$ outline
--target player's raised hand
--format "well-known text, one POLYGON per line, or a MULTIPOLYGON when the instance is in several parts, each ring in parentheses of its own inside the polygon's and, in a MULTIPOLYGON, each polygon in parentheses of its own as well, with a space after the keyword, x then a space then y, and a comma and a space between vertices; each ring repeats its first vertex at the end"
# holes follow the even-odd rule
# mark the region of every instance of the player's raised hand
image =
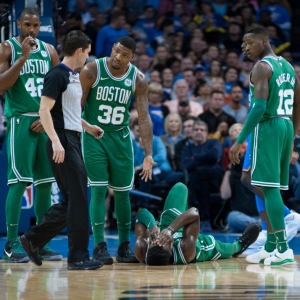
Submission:
POLYGON ((30 129, 31 130, 34 132, 36 132, 40 133, 44 131, 43 125, 42 124, 41 119, 39 119, 35 121, 31 124, 30 129))
POLYGON ((230 161, 233 165, 238 164, 240 163, 239 154, 241 152, 242 148, 242 144, 240 144, 236 142, 235 142, 233 146, 230 148, 229 157, 230 161))
POLYGON ((156 243, 160 246, 163 246, 168 244, 171 243, 173 244, 173 239, 171 231, 167 228, 167 229, 162 230, 160 233, 156 243))
POLYGON ((148 179, 152 180, 152 166, 157 164, 154 162, 152 157, 151 155, 147 155, 144 159, 143 164, 143 169, 141 173, 139 175, 143 177, 141 179, 145 181, 146 183, 148 180, 148 179))

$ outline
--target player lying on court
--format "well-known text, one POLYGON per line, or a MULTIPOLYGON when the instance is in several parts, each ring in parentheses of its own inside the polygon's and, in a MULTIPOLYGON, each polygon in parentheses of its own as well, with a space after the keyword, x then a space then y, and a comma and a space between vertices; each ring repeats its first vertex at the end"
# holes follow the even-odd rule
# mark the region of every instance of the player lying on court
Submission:
POLYGON ((160 228, 157 227, 154 217, 147 209, 142 209, 138 212, 135 227, 136 240, 135 247, 135 254, 137 259, 141 262, 152 265, 183 264, 213 260, 221 258, 228 258, 232 256, 236 257, 246 250, 257 238, 261 229, 260 225, 256 223, 249 225, 240 237, 232 244, 219 242, 213 236, 200 234, 200 218, 197 208, 191 208, 187 210, 187 203, 188 189, 183 183, 177 183, 170 191, 166 200, 163 211, 160 217, 160 228))

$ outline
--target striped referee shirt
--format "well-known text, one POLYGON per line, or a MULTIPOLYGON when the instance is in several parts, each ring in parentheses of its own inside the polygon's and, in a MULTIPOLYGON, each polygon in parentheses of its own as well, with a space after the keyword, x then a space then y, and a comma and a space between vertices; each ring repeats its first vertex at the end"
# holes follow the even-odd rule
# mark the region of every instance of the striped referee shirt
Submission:
POLYGON ((60 63, 49 71, 46 75, 44 79, 44 85, 42 93, 42 96, 46 96, 54 99, 55 103, 51 111, 51 114, 55 130, 56 129, 65 129, 80 132, 82 131, 81 118, 81 106, 82 88, 79 79, 79 73, 76 73, 65 65, 60 63))

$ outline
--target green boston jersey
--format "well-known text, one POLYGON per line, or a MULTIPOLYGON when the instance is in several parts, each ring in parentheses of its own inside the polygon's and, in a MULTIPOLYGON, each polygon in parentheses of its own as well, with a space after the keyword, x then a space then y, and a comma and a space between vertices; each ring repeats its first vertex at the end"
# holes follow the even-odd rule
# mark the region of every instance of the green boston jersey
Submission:
MULTIPOLYGON (((262 118, 260 121, 261 122, 273 117, 292 117, 293 107, 294 92, 295 80, 296 76, 293 68, 283 57, 265 56, 260 62, 265 62, 269 65, 272 70, 272 75, 269 81, 269 93, 267 101, 266 109, 262 118)), ((250 93, 251 97, 254 97, 254 91, 255 87, 250 83, 250 93)))
POLYGON ((137 71, 136 67, 129 63, 129 67, 125 75, 119 78, 113 76, 110 72, 107 65, 107 58, 101 58, 95 60, 97 67, 97 78, 90 90, 84 109, 83 118, 91 124, 98 125, 106 131, 115 131, 129 125, 129 108, 132 96, 134 96, 137 71))
MULTIPOLYGON (((36 50, 31 50, 30 54, 23 67, 14 85, 6 92, 4 113, 6 117, 10 117, 30 112, 38 112, 39 110, 44 78, 46 74, 52 67, 51 56, 45 43, 37 39, 35 40, 38 46, 36 50)), ((16 38, 12 38, 6 41, 11 45, 11 65, 13 65, 18 58, 22 55, 22 45, 18 42, 16 38)))

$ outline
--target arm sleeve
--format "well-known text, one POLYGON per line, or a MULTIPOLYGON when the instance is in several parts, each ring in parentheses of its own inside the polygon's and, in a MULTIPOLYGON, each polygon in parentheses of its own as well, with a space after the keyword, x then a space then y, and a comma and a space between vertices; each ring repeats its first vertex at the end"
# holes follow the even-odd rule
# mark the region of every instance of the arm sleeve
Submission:
POLYGON ((136 218, 136 224, 142 224, 149 229, 150 229, 154 226, 156 226, 156 222, 153 215, 146 209, 144 208, 137 213, 136 218))
POLYGON ((237 139, 238 144, 242 144, 250 133, 252 132, 261 119, 266 109, 266 107, 267 101, 263 99, 258 98, 254 98, 252 108, 247 118, 244 126, 237 139))

